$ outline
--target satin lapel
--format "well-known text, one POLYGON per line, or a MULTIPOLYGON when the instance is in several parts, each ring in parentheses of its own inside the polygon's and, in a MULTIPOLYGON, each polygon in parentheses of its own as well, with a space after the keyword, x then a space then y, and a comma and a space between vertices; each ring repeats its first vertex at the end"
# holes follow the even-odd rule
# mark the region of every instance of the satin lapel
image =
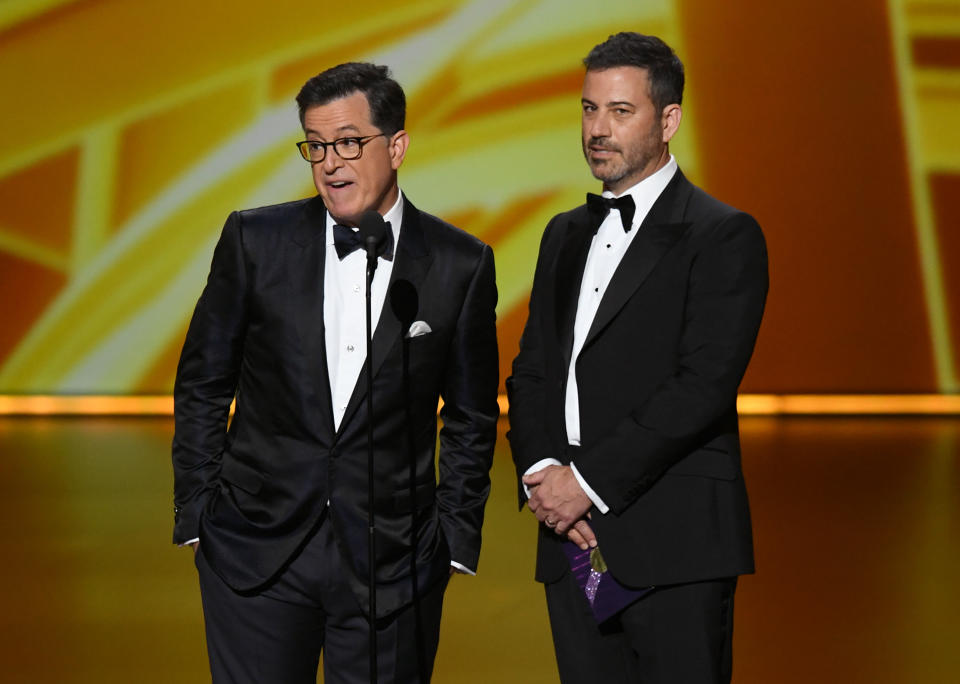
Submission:
MULTIPOLYGON (((421 294, 421 286, 429 269, 433 257, 428 248, 420 218, 420 212, 404 197, 403 223, 395 254, 395 263, 391 272, 390 284, 402 279, 409 281, 417 292, 421 294)), ((390 302, 389 287, 372 340, 372 362, 374 378, 395 345, 399 344, 404 332, 400 328, 400 323, 393 311, 390 302)), ((364 362, 341 422, 338 434, 342 433, 357 409, 365 399, 367 391, 367 377, 366 362, 364 362)))
POLYGON ((326 211, 319 196, 307 204, 288 244, 288 275, 291 288, 291 299, 289 309, 293 314, 307 373, 304 383, 308 383, 306 394, 314 399, 324 424, 324 434, 333 434, 333 416, 325 347, 323 292, 325 264, 325 225, 326 211))
POLYGON ((682 222, 683 213, 692 187, 678 169, 674 177, 654 204, 647 216, 638 228, 638 232, 616 270, 601 301, 584 343, 584 350, 612 320, 644 282, 660 260, 680 240, 690 225, 682 222))
POLYGON ((578 219, 571 219, 557 258, 556 267, 555 301, 557 330, 563 362, 562 368, 568 368, 572 351, 575 321, 581 282, 590 246, 595 230, 588 213, 584 209, 578 219))

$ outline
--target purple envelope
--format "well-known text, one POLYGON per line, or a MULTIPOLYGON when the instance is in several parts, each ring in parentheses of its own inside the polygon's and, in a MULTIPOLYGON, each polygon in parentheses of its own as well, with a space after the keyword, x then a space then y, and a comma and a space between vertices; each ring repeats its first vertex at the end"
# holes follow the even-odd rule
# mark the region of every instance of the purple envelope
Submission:
POLYGON ((599 550, 599 546, 585 551, 569 540, 565 540, 562 546, 570 564, 571 570, 578 584, 583 590, 598 623, 605 621, 652 590, 652 587, 636 589, 627 587, 619 583, 609 572, 599 550))

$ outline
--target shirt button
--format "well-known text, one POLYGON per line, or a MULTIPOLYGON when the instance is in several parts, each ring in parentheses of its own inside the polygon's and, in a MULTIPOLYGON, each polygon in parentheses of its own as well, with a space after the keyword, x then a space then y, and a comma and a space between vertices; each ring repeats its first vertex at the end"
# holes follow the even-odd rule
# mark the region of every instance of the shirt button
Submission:
POLYGON ((347 345, 347 351, 349 352, 353 352, 354 350, 354 346, 352 345, 347 345))
POLYGON ((606 246, 608 249, 611 248, 611 244, 607 244, 606 246))
POLYGON ((360 291, 360 286, 358 285, 354 285, 353 290, 356 294, 357 293, 360 291))

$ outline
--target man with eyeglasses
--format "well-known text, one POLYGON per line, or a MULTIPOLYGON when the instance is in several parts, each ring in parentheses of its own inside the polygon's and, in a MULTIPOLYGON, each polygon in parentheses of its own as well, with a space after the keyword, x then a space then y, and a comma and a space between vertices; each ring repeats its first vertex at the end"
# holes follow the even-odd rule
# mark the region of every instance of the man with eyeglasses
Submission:
POLYGON ((175 543, 193 545, 199 574, 211 669, 214 682, 315 682, 321 650, 326 683, 370 682, 367 427, 373 425, 376 532, 375 546, 377 681, 428 682, 436 653, 443 594, 452 572, 475 573, 496 430, 498 371, 495 319, 496 291, 492 250, 479 240, 418 209, 399 191, 397 175, 408 147, 404 92, 384 66, 347 62, 308 80, 296 98, 306 139, 297 146, 311 166, 318 195, 310 199, 234 213, 227 219, 186 338, 175 383, 175 543), (367 257, 355 232, 363 214, 372 208, 387 221, 386 239, 379 246, 371 292, 373 421, 367 413, 365 290, 367 257), (438 477, 435 473, 438 400, 442 398, 438 477), (236 399, 235 414, 227 427, 230 404, 236 399))

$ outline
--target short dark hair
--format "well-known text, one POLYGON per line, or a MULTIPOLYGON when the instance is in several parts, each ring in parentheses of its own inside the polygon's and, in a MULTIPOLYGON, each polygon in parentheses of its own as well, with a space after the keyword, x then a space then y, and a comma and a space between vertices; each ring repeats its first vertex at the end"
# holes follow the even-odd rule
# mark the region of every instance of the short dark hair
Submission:
POLYGON ((385 134, 391 135, 404 128, 406 103, 404 91, 398 83, 392 78, 388 67, 362 62, 349 62, 332 67, 309 79, 302 87, 296 98, 299 110, 299 118, 303 126, 306 110, 359 92, 364 94, 370 107, 371 122, 385 134))
POLYGON ((594 47, 583 61, 587 71, 599 71, 622 66, 633 66, 646 69, 650 84, 650 98, 659 113, 669 104, 681 104, 684 84, 684 71, 683 64, 671 48, 659 38, 634 32, 619 32, 594 47))

